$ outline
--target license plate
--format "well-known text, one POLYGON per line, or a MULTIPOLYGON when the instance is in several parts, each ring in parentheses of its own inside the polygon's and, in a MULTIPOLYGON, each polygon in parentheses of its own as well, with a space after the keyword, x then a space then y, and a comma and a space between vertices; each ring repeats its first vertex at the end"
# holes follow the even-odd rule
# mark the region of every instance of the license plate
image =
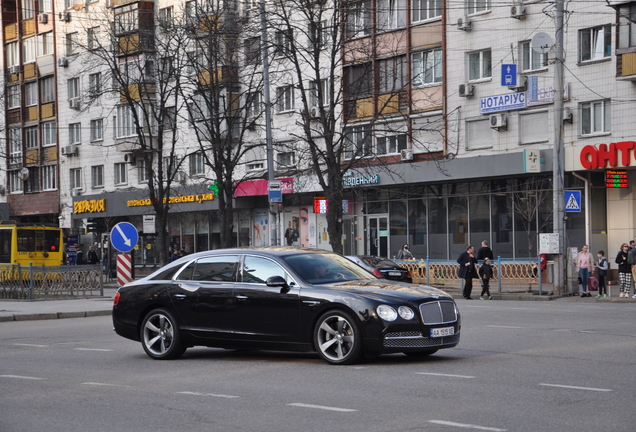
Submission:
POLYGON ((401 272, 388 272, 388 275, 391 276, 401 276, 401 272))
POLYGON ((430 337, 434 338, 435 337, 439 337, 450 336, 454 335, 454 327, 447 327, 443 328, 438 328, 430 329, 430 337))

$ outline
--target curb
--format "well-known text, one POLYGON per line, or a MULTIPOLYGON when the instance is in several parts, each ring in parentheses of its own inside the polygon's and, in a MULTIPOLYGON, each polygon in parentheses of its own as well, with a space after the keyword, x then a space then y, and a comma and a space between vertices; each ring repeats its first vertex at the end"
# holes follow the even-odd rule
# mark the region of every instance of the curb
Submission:
POLYGON ((20 314, 16 314, 0 316, 0 322, 27 321, 52 320, 57 319, 80 318, 102 316, 109 316, 112 314, 112 310, 98 310, 96 311, 64 312, 50 313, 20 314))

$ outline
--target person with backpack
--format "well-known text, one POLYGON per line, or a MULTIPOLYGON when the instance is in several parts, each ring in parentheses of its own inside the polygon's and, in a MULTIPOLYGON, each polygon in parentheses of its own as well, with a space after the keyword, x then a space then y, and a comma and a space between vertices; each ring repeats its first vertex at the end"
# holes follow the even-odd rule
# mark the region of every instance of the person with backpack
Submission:
POLYGON ((608 297, 607 290, 605 284, 605 278, 609 269, 609 263, 604 255, 604 251, 600 250, 597 254, 598 258, 598 262, 595 266, 597 271, 598 279, 598 294, 595 298, 608 297))

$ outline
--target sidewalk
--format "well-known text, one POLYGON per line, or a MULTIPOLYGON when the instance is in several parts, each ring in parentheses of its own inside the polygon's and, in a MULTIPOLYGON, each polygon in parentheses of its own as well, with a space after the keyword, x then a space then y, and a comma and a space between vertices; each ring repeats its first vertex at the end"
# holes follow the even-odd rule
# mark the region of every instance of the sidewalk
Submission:
MULTIPOLYGON (((22 300, 0 300, 0 322, 73 318, 100 316, 108 316, 112 314, 113 299, 117 289, 116 282, 109 282, 104 285, 104 297, 80 297, 71 299, 26 301, 22 300)), ((551 286, 547 287, 544 284, 543 295, 538 295, 538 289, 534 289, 530 292, 519 291, 519 286, 510 286, 502 287, 502 293, 497 292, 497 286, 490 290, 494 300, 541 301, 557 300, 575 302, 622 303, 636 303, 636 299, 630 298, 619 298, 616 291, 612 297, 598 299, 591 297, 582 298, 577 296, 561 296, 547 295, 551 290, 551 286)), ((462 298, 459 287, 444 287, 445 291, 461 302, 467 301, 462 298)), ((478 301, 481 287, 474 286, 472 298, 478 301)))

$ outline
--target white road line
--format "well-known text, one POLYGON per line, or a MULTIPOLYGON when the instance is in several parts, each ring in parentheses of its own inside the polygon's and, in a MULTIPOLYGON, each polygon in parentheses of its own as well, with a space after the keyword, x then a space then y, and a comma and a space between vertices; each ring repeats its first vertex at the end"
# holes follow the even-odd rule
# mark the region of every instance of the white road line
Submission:
POLYGON ((598 333, 595 331, 578 331, 581 333, 594 334, 598 333))
POLYGON ((104 386, 121 387, 127 388, 131 388, 132 386, 117 384, 109 383, 89 382, 80 383, 83 385, 104 386))
POLYGON ((291 406, 309 408, 327 410, 331 411, 346 412, 355 412, 358 410, 352 409, 340 408, 336 407, 332 407, 316 405, 299 403, 291 403, 286 405, 291 406))
POLYGON ((555 384, 541 383, 538 385, 545 386, 563 388, 592 391, 606 392, 610 392, 613 390, 609 389, 595 388, 585 387, 575 386, 561 385, 555 384))
POLYGON ((230 399, 239 398, 239 396, 228 395, 216 394, 205 393, 193 392, 183 391, 185 392, 177 392, 177 394, 183 394, 199 396, 213 397, 222 398, 226 398, 230 399))
POLYGON ((451 374, 431 373, 419 372, 415 372, 415 374, 427 375, 434 376, 438 376, 456 378, 463 378, 470 379, 475 378, 475 376, 457 375, 451 374))
POLYGON ((9 375, 0 375, 0 378, 11 378, 18 379, 37 380, 43 380, 46 378, 34 377, 27 376, 9 375))
POLYGON ((74 350, 85 351, 92 351, 107 352, 114 351, 111 349, 106 349, 88 348, 74 348, 74 350))
POLYGON ((29 344, 21 343, 16 343, 13 345, 17 346, 34 347, 48 347, 48 345, 29 344))
POLYGON ((522 329, 525 327, 511 326, 506 326, 490 325, 486 325, 486 327, 497 328, 515 329, 522 329))
POLYGON ((430 423, 432 423, 449 426, 453 426, 463 428, 475 429, 489 431, 501 432, 505 432, 508 430, 506 429, 495 428, 482 426, 477 425, 465 424, 453 422, 437 420, 429 420, 430 423))

